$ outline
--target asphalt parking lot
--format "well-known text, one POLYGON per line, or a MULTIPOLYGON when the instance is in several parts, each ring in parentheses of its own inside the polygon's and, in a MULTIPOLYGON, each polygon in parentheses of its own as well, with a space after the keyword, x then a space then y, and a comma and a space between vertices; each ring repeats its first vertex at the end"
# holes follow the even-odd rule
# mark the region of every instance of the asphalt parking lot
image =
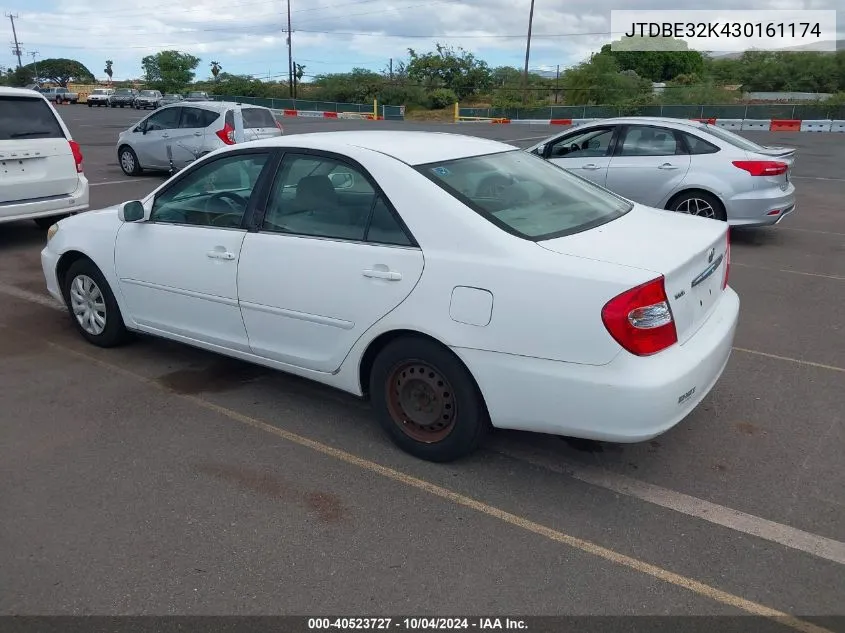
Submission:
MULTIPOLYGON (((511 432, 495 432, 477 455, 455 464, 439 465, 417 461, 393 447, 370 418, 367 404, 299 379, 146 337, 125 348, 103 351, 85 344, 45 292, 39 257, 45 235, 30 222, 0 225, 0 475, 0 614, 215 614, 744 615, 845 616, 845 184, 843 135, 748 133, 755 140, 799 148, 795 171, 799 209, 776 228, 733 232, 731 283, 742 299, 741 320, 732 358, 720 382, 693 415, 653 442, 622 446, 511 432)), ((115 157, 116 135, 142 116, 136 111, 65 106, 59 110, 82 147, 93 209, 143 196, 164 179, 160 174, 131 179, 122 174, 115 157)), ((453 125, 284 119, 286 134, 347 128, 424 129, 479 135, 527 146, 560 128, 514 125, 453 125)), ((845 630, 845 618, 823 623, 830 630, 845 630)), ((804 629, 801 622, 785 619, 779 626, 804 629)))

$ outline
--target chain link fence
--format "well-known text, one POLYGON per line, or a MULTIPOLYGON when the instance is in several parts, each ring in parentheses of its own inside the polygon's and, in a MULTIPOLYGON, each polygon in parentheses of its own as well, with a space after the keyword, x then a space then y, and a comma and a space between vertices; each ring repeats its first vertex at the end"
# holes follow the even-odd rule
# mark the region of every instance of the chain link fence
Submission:
POLYGON ((459 108, 459 117, 475 117, 521 119, 582 119, 605 118, 620 116, 655 116, 683 118, 764 119, 830 120, 845 120, 845 105, 763 104, 750 104, 748 105, 666 105, 644 106, 555 106, 528 109, 518 108, 459 108))

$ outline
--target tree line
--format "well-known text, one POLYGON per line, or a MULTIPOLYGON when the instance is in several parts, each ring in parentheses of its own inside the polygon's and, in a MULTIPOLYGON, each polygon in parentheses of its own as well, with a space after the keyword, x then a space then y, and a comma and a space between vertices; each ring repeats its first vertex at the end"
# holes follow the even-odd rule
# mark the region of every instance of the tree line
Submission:
MULTIPOLYGON (((629 51, 606 45, 584 62, 561 71, 559 75, 529 73, 524 91, 522 72, 515 67, 490 67, 484 60, 459 47, 437 44, 432 51, 407 50, 407 58, 378 71, 354 67, 350 72, 308 75, 306 65, 295 65, 297 96, 302 99, 366 104, 377 98, 380 103, 432 109, 445 108, 456 102, 491 105, 495 107, 566 105, 645 105, 651 103, 707 104, 732 103, 741 99, 743 91, 771 91, 840 93, 833 100, 841 104, 845 90, 845 50, 834 53, 802 52, 746 52, 736 58, 712 58, 681 46, 671 51, 629 51), (652 82, 665 83, 662 93, 655 94, 652 82)), ((146 87, 167 92, 202 90, 223 96, 286 98, 292 93, 286 75, 278 80, 262 80, 252 76, 227 73, 219 61, 209 63, 211 78, 197 82, 196 72, 201 60, 192 54, 168 49, 141 59, 142 81, 146 87)), ((4 85, 27 85, 37 78, 64 86, 69 82, 93 83, 93 73, 76 59, 45 59, 5 73, 0 79, 4 85)), ((111 78, 114 64, 108 59, 104 72, 111 78)))

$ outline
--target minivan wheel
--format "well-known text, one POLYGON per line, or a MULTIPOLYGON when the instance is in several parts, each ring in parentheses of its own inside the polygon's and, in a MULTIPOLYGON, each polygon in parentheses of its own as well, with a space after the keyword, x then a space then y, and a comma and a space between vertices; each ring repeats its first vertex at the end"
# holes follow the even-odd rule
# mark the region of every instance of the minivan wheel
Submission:
POLYGON ((139 164, 137 156, 131 148, 127 146, 122 146, 118 153, 118 159, 122 170, 126 175, 133 176, 137 176, 142 173, 142 169, 139 164))
POLYGON ((723 221, 727 220, 725 209, 720 200, 708 192, 697 190, 683 192, 669 203, 669 209, 673 211, 723 221))
POLYGON ((34 222, 40 229, 45 230, 62 219, 69 216, 67 214, 61 214, 63 215, 52 216, 46 217, 34 218, 34 222))
POLYGON ((433 341, 417 338, 400 338, 387 344, 374 361, 370 372, 369 392, 374 411, 381 426, 395 444, 405 451, 421 459, 436 462, 448 462, 472 453, 479 445, 488 427, 486 409, 476 383, 467 369, 451 351, 433 341))

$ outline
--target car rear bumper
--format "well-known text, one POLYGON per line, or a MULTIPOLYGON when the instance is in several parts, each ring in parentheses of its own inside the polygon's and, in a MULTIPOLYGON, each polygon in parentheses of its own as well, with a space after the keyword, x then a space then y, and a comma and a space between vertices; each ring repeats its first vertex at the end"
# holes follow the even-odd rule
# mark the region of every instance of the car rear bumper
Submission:
POLYGON ((0 203, 0 223, 60 215, 88 210, 89 204, 89 184, 84 175, 80 174, 78 180, 78 185, 76 190, 70 194, 10 202, 6 203, 0 203))
POLYGON ((629 443, 647 440, 667 431, 689 415, 713 387, 721 375, 729 358, 737 325, 740 301, 736 293, 728 287, 712 315, 691 339, 653 356, 639 357, 623 352, 607 365, 591 366, 463 348, 454 348, 474 376, 485 399, 492 423, 496 427, 607 441, 629 443))
POLYGON ((778 223, 786 216, 794 212, 796 207, 795 187, 790 183, 786 191, 778 188, 756 191, 752 191, 727 201, 726 206, 728 222, 731 226, 744 227, 757 227, 774 225, 778 223))

